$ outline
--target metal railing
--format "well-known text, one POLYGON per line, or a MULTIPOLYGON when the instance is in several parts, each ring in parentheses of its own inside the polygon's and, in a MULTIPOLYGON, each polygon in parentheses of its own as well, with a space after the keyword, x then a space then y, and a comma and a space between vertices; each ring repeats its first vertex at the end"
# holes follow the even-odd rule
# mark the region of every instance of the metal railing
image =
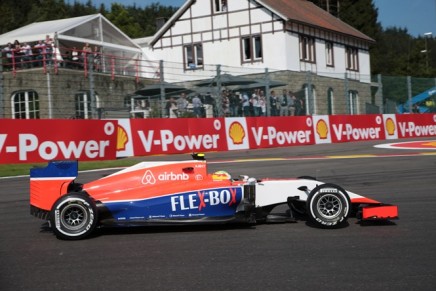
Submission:
MULTIPOLYGON (((298 115, 396 113, 396 105, 412 100, 413 96, 436 85, 436 78, 423 78, 380 76, 357 76, 353 78, 346 74, 280 71, 270 68, 234 67, 219 65, 205 65, 200 68, 191 68, 182 63, 158 61, 146 61, 140 58, 131 58, 98 52, 91 52, 62 47, 40 52, 34 51, 30 57, 14 51, 3 52, 0 72, 3 76, 0 80, 0 118, 30 118, 29 116, 40 118, 58 118, 75 117, 98 118, 116 116, 118 111, 119 116, 136 118, 173 117, 195 117, 192 100, 196 96, 200 96, 202 104, 201 117, 218 117, 298 115), (15 93, 23 90, 32 90, 39 94, 39 105, 31 105, 38 108, 38 114, 22 114, 30 108, 28 102, 20 107, 26 96, 14 100, 15 93), (159 86, 159 91, 148 94, 138 94, 139 89, 146 88, 149 83, 159 86), (182 93, 186 93, 187 104, 185 109, 177 103, 182 93), (289 94, 287 104, 282 106, 283 89, 289 94), (169 90, 167 84, 175 84, 183 88, 179 90, 169 90), (85 115, 80 107, 84 103, 90 112, 85 115), (82 99, 76 91, 87 92, 82 99), (101 78, 105 78, 112 82, 102 84, 101 78), (297 102, 300 108, 292 108, 291 104, 297 102), (25 74, 25 85, 19 73, 25 74), (42 103, 50 104, 43 109, 42 103), (292 102, 291 95, 297 99, 292 102), (96 81, 96 75, 102 76, 96 81), (61 77, 52 78, 53 74, 61 77), (272 100, 275 93, 277 100, 272 100), (81 75, 82 79, 76 77, 81 75)), ((431 96, 432 102, 425 102, 419 105, 434 111, 434 100, 431 96)))

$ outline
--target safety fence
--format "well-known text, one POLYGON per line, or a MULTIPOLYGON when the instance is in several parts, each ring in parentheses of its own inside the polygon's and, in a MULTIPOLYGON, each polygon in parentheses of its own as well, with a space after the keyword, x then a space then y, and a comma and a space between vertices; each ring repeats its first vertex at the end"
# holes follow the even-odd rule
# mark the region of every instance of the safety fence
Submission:
MULTIPOLYGON (((369 115, 332 115, 256 118, 237 117, 233 118, 208 118, 199 123, 197 118, 171 119, 70 120, 66 119, 50 120, 46 119, 36 120, 18 120, 4 119, 0 120, 0 164, 41 162, 53 160, 113 160, 120 157, 143 156, 162 154, 176 154, 198 152, 242 150, 334 143, 377 140, 382 141, 407 138, 436 136, 436 114, 373 114, 369 115)), ((434 143, 428 143, 429 148, 434 148, 434 143)))
POLYGON ((163 61, 144 60, 141 55, 124 56, 89 50, 62 47, 41 53, 34 50, 30 56, 15 52, 3 53, 0 69, 0 117, 16 119, 74 118, 87 119, 112 118, 189 117, 238 117, 320 115, 398 113, 399 106, 406 104, 402 112, 436 112, 435 98, 432 94, 423 100, 415 102, 414 97, 436 86, 436 78, 418 78, 395 76, 366 76, 358 73, 350 74, 341 74, 317 71, 290 72, 269 68, 240 66, 236 67, 217 65, 203 65, 201 69, 196 68, 190 69, 182 62, 178 63, 163 61), (200 115, 194 113, 192 99, 199 95, 201 103, 200 115), (182 93, 186 94, 186 103, 180 98, 182 93))

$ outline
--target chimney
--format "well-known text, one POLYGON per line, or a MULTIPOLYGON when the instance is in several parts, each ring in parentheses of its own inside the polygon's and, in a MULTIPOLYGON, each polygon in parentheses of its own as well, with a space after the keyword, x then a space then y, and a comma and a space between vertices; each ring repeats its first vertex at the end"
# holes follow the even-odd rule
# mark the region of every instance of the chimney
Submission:
POLYGON ((156 29, 157 31, 161 29, 164 25, 168 19, 169 18, 163 17, 158 17, 160 18, 156 18, 156 29))

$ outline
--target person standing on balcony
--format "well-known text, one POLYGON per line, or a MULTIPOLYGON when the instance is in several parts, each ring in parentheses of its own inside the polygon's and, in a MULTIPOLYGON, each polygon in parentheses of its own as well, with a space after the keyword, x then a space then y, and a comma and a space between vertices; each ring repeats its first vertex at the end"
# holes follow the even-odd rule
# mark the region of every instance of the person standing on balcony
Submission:
POLYGON ((71 52, 71 68, 75 68, 76 69, 80 67, 80 55, 78 49, 74 46, 71 52))
POLYGON ((35 58, 37 66, 40 67, 42 66, 43 58, 44 60, 45 50, 45 45, 42 40, 39 40, 37 44, 34 47, 34 51, 36 52, 36 56, 35 58))
POLYGON ((2 49, 2 53, 3 65, 6 70, 10 70, 12 67, 12 53, 13 48, 12 43, 9 42, 6 47, 2 49))
POLYGON ((22 51, 21 45, 19 41, 17 40, 14 41, 13 56, 15 60, 15 67, 17 68, 21 68, 22 66, 22 58, 24 54, 22 51))
POLYGON ((48 65, 52 65, 53 53, 54 48, 53 47, 54 45, 53 40, 48 36, 50 35, 46 35, 46 38, 44 42, 45 47, 46 61, 48 65))
POLYGON ((28 43, 24 43, 24 44, 21 49, 21 50, 23 54, 23 66, 25 66, 27 68, 32 68, 33 66, 33 57, 32 48, 28 43))
POLYGON ((99 72, 100 70, 101 59, 101 55, 100 48, 97 46, 94 47, 93 57, 94 67, 94 71, 99 72))
MULTIPOLYGON (((87 65, 89 62, 89 58, 88 58, 91 53, 92 55, 92 49, 89 44, 90 43, 85 43, 84 47, 82 49, 82 53, 81 57, 83 65, 83 66, 87 66, 87 65)), ((87 68, 88 67, 84 68, 87 69, 87 68)))

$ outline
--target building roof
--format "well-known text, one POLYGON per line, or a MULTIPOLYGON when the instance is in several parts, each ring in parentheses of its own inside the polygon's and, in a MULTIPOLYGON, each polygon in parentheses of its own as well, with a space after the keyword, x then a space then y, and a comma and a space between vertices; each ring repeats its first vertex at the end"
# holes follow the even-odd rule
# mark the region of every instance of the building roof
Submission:
POLYGON ((17 39, 20 43, 29 42, 34 42, 45 39, 46 35, 59 40, 79 42, 99 45, 137 52, 141 51, 140 47, 132 40, 108 20, 100 14, 94 14, 85 16, 56 20, 40 22, 36 22, 6 33, 0 36, 0 45, 5 45, 10 42, 12 43, 17 39))
POLYGON ((286 21, 292 21, 297 22, 332 31, 343 34, 349 35, 370 42, 374 42, 374 40, 353 27, 347 24, 311 2, 306 0, 258 0, 257 2, 270 10, 286 21))
MULTIPOLYGON (((254 0, 258 3, 286 21, 292 21, 323 29, 358 38, 365 41, 374 42, 374 40, 351 26, 347 24, 311 2, 306 0, 254 0)), ((179 9, 151 39, 149 44, 153 46, 159 39, 177 20, 187 9, 197 1, 195 0, 187 0, 179 9)))

